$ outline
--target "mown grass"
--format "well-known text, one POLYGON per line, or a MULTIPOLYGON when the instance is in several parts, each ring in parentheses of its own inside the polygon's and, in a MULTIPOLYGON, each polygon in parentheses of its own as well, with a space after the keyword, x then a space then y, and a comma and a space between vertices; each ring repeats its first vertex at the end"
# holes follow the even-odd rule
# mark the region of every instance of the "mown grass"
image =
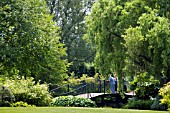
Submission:
POLYGON ((1 107, 0 109, 0 113, 168 113, 168 111, 158 111, 142 110, 137 110, 121 109, 105 108, 84 108, 80 107, 82 108, 76 107, 24 107, 26 108, 22 107, 18 107, 14 108, 10 107, 1 107))

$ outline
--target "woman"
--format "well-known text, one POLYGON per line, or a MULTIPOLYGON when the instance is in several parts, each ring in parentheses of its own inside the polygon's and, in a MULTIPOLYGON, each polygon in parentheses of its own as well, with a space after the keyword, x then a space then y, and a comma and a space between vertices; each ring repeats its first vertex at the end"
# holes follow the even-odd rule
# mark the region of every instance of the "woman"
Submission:
POLYGON ((118 79, 116 75, 117 74, 114 74, 115 86, 115 93, 117 93, 117 89, 118 79))
POLYGON ((112 78, 111 74, 109 74, 109 79, 110 85, 110 89, 113 95, 115 92, 115 81, 113 77, 112 78))

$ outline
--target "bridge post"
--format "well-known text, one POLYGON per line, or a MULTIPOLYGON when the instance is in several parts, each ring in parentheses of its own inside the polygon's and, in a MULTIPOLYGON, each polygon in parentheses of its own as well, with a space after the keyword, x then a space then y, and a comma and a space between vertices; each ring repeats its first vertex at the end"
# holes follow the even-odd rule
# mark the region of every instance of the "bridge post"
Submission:
POLYGON ((106 80, 104 80, 104 95, 106 91, 106 80))
POLYGON ((87 83, 85 81, 85 93, 87 93, 87 83))
POLYGON ((101 80, 99 80, 100 82, 100 90, 99 88, 101 94, 102 90, 102 85, 101 80))
POLYGON ((67 92, 70 92, 69 88, 70 90, 69 86, 70 87, 68 83, 67 87, 67 89, 68 87, 67 92))

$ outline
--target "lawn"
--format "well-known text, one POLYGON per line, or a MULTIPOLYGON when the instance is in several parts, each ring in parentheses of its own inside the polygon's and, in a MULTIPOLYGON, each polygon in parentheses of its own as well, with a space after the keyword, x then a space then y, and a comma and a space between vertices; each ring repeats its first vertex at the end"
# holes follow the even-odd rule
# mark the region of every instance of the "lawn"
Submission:
POLYGON ((137 110, 121 109, 105 108, 86 108, 70 107, 24 107, 26 108, 22 107, 18 107, 14 108, 10 107, 1 107, 0 109, 0 113, 168 113, 168 111, 157 111, 141 110, 137 110))

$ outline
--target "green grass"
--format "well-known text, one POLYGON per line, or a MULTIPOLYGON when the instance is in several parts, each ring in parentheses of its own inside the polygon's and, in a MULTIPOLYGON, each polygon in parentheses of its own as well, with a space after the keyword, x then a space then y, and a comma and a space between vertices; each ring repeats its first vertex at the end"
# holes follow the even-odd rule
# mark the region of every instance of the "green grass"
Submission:
POLYGON ((14 108, 10 107, 1 107, 0 109, 0 113, 168 113, 168 111, 157 111, 141 110, 137 110, 121 109, 105 108, 86 108, 70 107, 24 107, 26 108, 22 107, 18 107, 14 108))

